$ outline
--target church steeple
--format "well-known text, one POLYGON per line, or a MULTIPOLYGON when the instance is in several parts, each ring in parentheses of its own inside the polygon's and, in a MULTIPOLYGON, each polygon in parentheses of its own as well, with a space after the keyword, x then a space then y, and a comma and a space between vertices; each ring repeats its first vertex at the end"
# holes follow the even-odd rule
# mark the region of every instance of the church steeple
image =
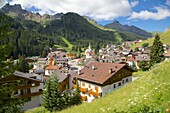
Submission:
POLYGON ((88 49, 91 50, 91 44, 89 42, 89 46, 88 49))

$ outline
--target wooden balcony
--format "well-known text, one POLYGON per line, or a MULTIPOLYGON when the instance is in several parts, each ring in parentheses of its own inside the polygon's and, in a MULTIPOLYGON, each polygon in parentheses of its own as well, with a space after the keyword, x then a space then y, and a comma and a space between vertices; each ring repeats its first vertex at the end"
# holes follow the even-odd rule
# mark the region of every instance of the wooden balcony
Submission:
POLYGON ((43 91, 39 91, 39 92, 30 93, 22 95, 20 95, 17 97, 26 98, 35 96, 40 95, 44 92, 43 91))
POLYGON ((101 96, 102 96, 102 93, 95 92, 91 90, 89 90, 88 92, 89 96, 91 94, 94 96, 98 96, 96 97, 101 96))
POLYGON ((81 87, 78 89, 82 92, 87 92, 88 90, 88 88, 83 88, 81 87))
MULTIPOLYGON (((80 87, 79 90, 82 92, 87 92, 88 90, 88 88, 84 88, 80 87)), ((75 90, 77 86, 76 85, 75 83, 73 86, 73 87, 75 90)))
POLYGON ((81 96, 81 97, 83 101, 87 101, 87 96, 81 96))
POLYGON ((18 89, 26 89, 26 88, 30 88, 30 87, 36 87, 36 86, 39 86, 39 84, 33 83, 33 84, 27 84, 27 85, 23 85, 23 86, 16 86, 16 88, 15 89, 18 90, 18 89), (34 84, 34 85, 33 85, 34 84))

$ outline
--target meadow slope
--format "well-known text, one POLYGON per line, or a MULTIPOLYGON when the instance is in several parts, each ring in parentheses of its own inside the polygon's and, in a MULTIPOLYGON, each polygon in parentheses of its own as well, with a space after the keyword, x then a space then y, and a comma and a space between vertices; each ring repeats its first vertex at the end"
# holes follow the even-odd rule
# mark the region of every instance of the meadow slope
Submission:
MULTIPOLYGON (((161 34, 160 33, 160 38, 161 42, 170 46, 170 30, 169 30, 165 32, 161 34)), ((142 47, 142 44, 147 43, 149 43, 149 46, 152 46, 154 39, 154 37, 153 37, 151 38, 150 38, 146 40, 145 40, 140 43, 134 45, 133 44, 131 48, 140 47, 142 47)))
MULTIPOLYGON (((65 110, 58 112, 61 113, 104 113, 102 112, 109 113, 119 112, 121 113, 125 112, 126 113, 134 113, 136 112, 141 113, 146 112, 150 112, 155 113, 153 112, 165 113, 165 109, 170 108, 170 68, 169 70, 170 64, 170 60, 159 64, 155 66, 149 71, 141 73, 140 72, 141 77, 135 81, 130 83, 115 91, 89 104, 90 103, 82 103, 84 104, 78 106, 74 106, 65 110)), ((27 113, 33 113, 48 112, 42 107, 29 111, 25 112, 27 113)))

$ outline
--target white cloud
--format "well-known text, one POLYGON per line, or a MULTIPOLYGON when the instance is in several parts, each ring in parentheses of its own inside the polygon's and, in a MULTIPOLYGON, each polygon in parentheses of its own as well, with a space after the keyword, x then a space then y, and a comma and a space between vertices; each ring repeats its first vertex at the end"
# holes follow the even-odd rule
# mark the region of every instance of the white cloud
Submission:
MULTIPOLYGON (((51 13, 51 11, 57 13, 64 12, 62 13, 71 12, 75 12, 81 15, 85 15, 90 17, 96 20, 111 20, 118 17, 125 16, 129 16, 131 13, 131 6, 128 0, 11 0, 10 4, 22 4, 20 5, 24 8, 29 8, 33 6, 41 10, 38 12, 41 14, 47 13, 51 13)), ((133 3, 133 5, 136 5, 136 3, 133 3)))
POLYGON ((166 0, 166 4, 170 6, 170 0, 166 0))
POLYGON ((131 6, 134 7, 138 5, 139 3, 139 1, 133 1, 132 3, 131 1, 131 6))
POLYGON ((0 0, 0 8, 1 8, 6 4, 6 0, 0 0))
POLYGON ((138 13, 139 12, 132 12, 132 15, 128 18, 129 20, 134 19, 148 20, 149 19, 156 20, 167 19, 165 18, 170 17, 170 9, 169 9, 165 7, 155 7, 154 10, 155 8, 156 12, 149 12, 148 10, 144 10, 138 13))

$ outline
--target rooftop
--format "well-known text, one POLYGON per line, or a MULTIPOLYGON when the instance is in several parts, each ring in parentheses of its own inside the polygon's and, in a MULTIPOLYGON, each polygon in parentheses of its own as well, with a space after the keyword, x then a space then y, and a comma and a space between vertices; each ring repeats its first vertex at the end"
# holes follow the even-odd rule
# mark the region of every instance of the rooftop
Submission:
POLYGON ((124 67, 126 65, 124 64, 108 63, 106 63, 92 62, 87 66, 86 66, 81 70, 79 70, 81 71, 74 74, 73 75, 73 76, 83 80, 90 81, 95 83, 102 84, 108 79, 112 76, 118 71, 124 67), (111 68, 112 72, 110 74, 109 71, 111 68))

